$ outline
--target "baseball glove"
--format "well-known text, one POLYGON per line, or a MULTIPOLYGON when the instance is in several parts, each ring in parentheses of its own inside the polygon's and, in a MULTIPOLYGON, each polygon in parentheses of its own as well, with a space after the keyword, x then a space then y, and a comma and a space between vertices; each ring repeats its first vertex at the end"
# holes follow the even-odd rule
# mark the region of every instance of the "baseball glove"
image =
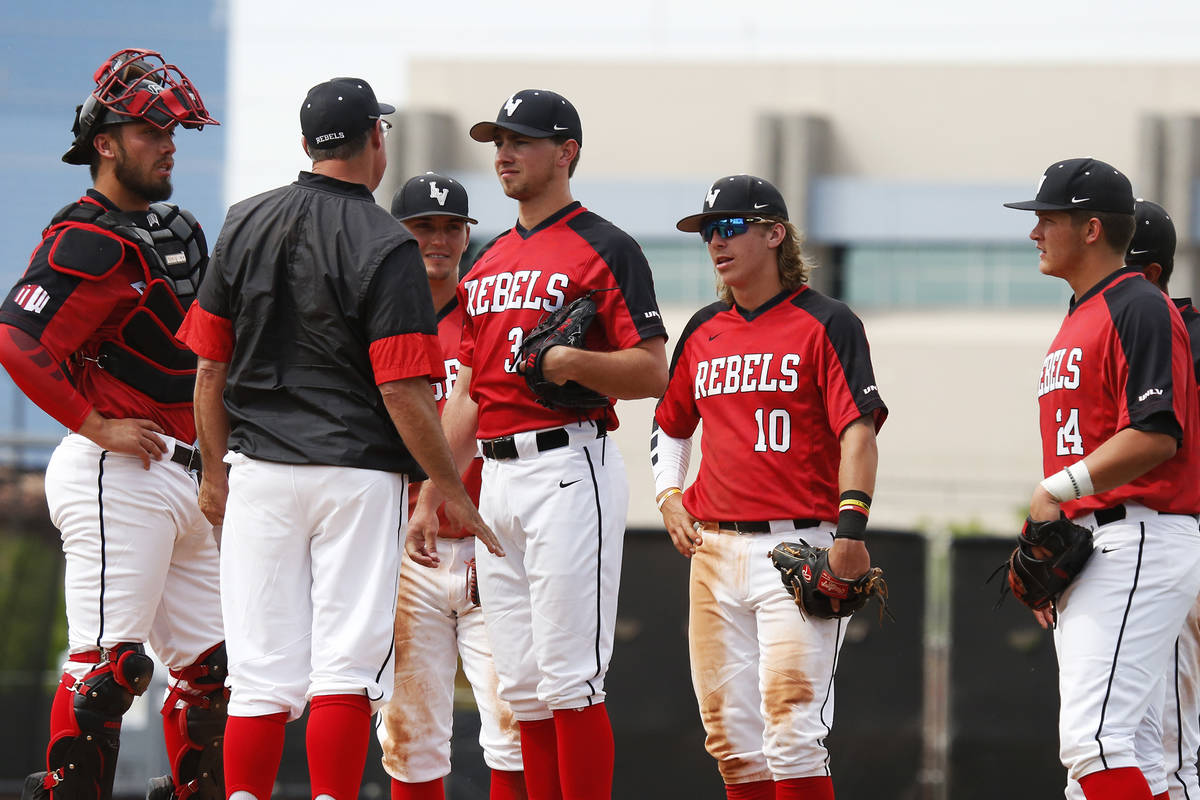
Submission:
POLYGON ((550 348, 559 345, 583 349, 584 338, 597 313, 597 306, 592 297, 596 289, 547 314, 530 330, 524 334, 518 355, 525 381, 539 403, 550 408, 587 409, 606 407, 610 402, 608 397, 573 381, 558 385, 546 378, 542 370, 544 354, 550 348))
POLYGON ((880 568, 874 567, 854 581, 835 577, 828 563, 829 548, 813 547, 801 538, 798 542, 781 542, 769 553, 773 564, 780 572, 782 583, 792 596, 803 615, 824 619, 846 617, 865 606, 873 596, 880 603, 880 616, 886 613, 893 618, 887 604, 888 590, 880 568), (839 609, 833 609, 832 599, 839 600, 839 609))
POLYGON ((1001 603, 1009 590, 1020 601, 1033 610, 1043 610, 1056 600, 1085 566, 1093 550, 1093 539, 1091 530, 1075 524, 1064 517, 1050 521, 1034 521, 1027 518, 1019 537, 1018 545, 1013 551, 1007 563, 1001 566, 997 572, 1007 567, 1007 582, 1001 586, 1001 603))

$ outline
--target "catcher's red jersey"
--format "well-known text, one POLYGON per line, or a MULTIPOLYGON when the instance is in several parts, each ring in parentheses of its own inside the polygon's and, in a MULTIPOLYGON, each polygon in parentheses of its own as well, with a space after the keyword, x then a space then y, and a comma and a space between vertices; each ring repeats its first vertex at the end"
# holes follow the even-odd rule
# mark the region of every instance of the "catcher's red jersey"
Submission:
MULTIPOLYGON (((650 268, 635 240, 575 201, 529 231, 517 226, 497 238, 482 252, 459 287, 459 299, 466 313, 460 358, 462 364, 473 368, 470 395, 479 405, 478 438, 485 439, 579 421, 580 414, 572 410, 549 409, 539 404, 515 367, 524 332, 535 326, 542 316, 592 289, 612 289, 593 295, 599 310, 586 339, 588 350, 611 351, 636 346, 640 341, 666 334, 656 302, 650 268)), ((607 415, 609 429, 616 427, 616 418, 611 406, 596 410, 593 416, 607 415)))
POLYGON ((1038 392, 1045 476, 1051 475, 1087 456, 1120 430, 1128 428, 1171 435, 1181 444, 1175 456, 1142 476, 1122 486, 1061 505, 1069 518, 1132 501, 1162 512, 1189 514, 1200 512, 1200 429, 1196 383, 1188 333, 1179 313, 1169 299, 1135 269, 1125 268, 1114 273, 1073 303, 1043 363, 1038 392))
MULTIPOLYGON (((460 366, 458 356, 464 319, 462 307, 456 296, 446 306, 439 310, 437 317, 439 342, 444 358, 445 378, 433 384, 434 397, 440 414, 449 395, 454 389, 460 366)), ((482 458, 476 457, 462 475, 463 483, 473 502, 478 506, 481 483, 482 458)), ((470 535, 449 522, 442 509, 439 509, 439 536, 446 538, 463 538, 470 535)), ((415 487, 410 487, 408 512, 410 516, 416 504, 418 491, 415 487)))
MULTIPOLYGON (((70 398, 70 419, 52 413, 53 417, 75 431, 93 408, 107 418, 144 418, 154 421, 170 436, 190 444, 196 436, 191 402, 161 403, 123 382, 101 367, 97 357, 102 343, 119 340, 121 329, 154 279, 136 246, 107 229, 90 224, 62 223, 46 229, 25 273, 0 306, 0 323, 14 326, 37 340, 56 362, 61 362, 80 398, 70 398)), ((112 212, 118 209, 98 191, 90 190, 78 203, 98 205, 112 212)), ((54 398, 66 411, 67 400, 54 398)))
POLYGON ((763 520, 804 518, 835 522, 838 518, 840 434, 854 420, 872 413, 878 430, 888 414, 875 382, 868 344, 862 324, 848 307, 805 286, 797 291, 786 291, 751 313, 717 302, 695 313, 676 346, 668 388, 655 413, 656 424, 669 436, 690 439, 700 419, 704 420, 701 463, 696 481, 684 492, 683 503, 690 515, 702 520, 763 520))

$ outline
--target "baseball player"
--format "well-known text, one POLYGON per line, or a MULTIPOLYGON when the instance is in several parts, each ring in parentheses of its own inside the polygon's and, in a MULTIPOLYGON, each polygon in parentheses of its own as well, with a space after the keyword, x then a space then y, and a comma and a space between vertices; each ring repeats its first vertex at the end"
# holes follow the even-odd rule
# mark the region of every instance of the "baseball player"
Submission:
POLYGON ((383 141, 392 107, 378 102, 366 80, 337 77, 311 88, 300 109, 303 145, 314 166, 293 183, 235 204, 227 215, 209 271, 180 334, 200 356, 195 403, 201 453, 213 464, 224 458, 232 470, 206 470, 201 487, 201 507, 214 523, 224 520, 221 572, 222 607, 228 641, 231 696, 225 742, 226 786, 233 800, 268 800, 281 758, 285 724, 311 705, 306 734, 312 796, 340 800, 357 798, 371 730, 370 715, 385 704, 392 691, 392 630, 408 477, 423 477, 419 463, 448 495, 449 520, 496 546, 459 479, 439 427, 429 381, 444 377, 428 284, 413 237, 372 199, 387 164, 383 141))
POLYGON ((1197 387, 1187 330, 1174 304, 1124 259, 1134 228, 1135 203, 1128 178, 1110 165, 1088 157, 1051 164, 1042 178, 1034 200, 1004 205, 1037 212, 1038 221, 1029 236, 1038 245, 1040 272, 1066 280, 1074 291, 1069 311, 1044 360, 1038 387, 1045 478, 1032 493, 1029 515, 1034 521, 1066 518, 1093 531, 1095 549, 1085 567, 1051 608, 1037 613, 1042 626, 1053 627, 1060 672, 1060 759, 1088 799, 1151 798, 1160 778, 1147 779, 1139 765, 1161 764, 1162 748, 1155 697, 1161 690, 1174 642, 1200 588, 1200 534, 1196 515, 1200 508, 1200 416, 1197 411, 1197 387))
MULTIPOLYGON (((439 520, 440 562, 432 568, 408 565, 401 569, 395 632, 395 681, 392 697, 381 713, 377 727, 385 770, 393 777, 392 800, 443 800, 443 777, 450 772, 450 746, 456 661, 461 658, 464 672, 472 686, 481 721, 479 741, 491 773, 491 800, 521 800, 525 798, 518 725, 509 705, 499 698, 496 674, 478 600, 474 539, 442 516, 439 520)), ((446 176, 430 172, 409 179, 393 198, 391 212, 414 235, 423 259, 435 309, 446 378, 433 386, 439 409, 453 390, 460 366, 458 358, 464 314, 456 294, 459 263, 469 243, 469 224, 478 224, 469 216, 467 192, 461 184, 446 176)), ((474 459, 462 479, 473 499, 478 500, 482 459, 474 459)))
POLYGON ((730 799, 834 798, 824 741, 834 720, 833 678, 847 620, 806 618, 800 614, 767 555, 778 542, 801 537, 814 546, 832 547, 829 563, 838 576, 853 579, 867 572, 871 560, 863 540, 877 466, 876 433, 888 414, 875 383, 864 326, 846 306, 806 286, 810 268, 780 192, 769 181, 745 174, 719 178, 709 189, 701 212, 681 219, 677 228, 702 235, 717 274, 720 300, 693 314, 674 350, 669 387, 656 409, 650 449, 659 507, 675 548, 691 560, 689 634, 692 676, 710 753, 716 760, 730 799), (683 491, 693 432, 703 419, 701 467, 695 482, 683 491))
MULTIPOLYGON (((1200 709, 1196 693, 1200 688, 1200 597, 1193 605, 1175 643, 1164 678, 1164 700, 1161 713, 1163 750, 1165 762, 1164 779, 1172 800, 1200 799, 1200 784, 1197 780, 1197 752, 1200 747, 1200 709)), ((1126 254, 1125 264, 1138 269, 1166 294, 1172 272, 1176 241, 1175 225, 1165 210, 1157 203, 1139 199, 1135 205, 1135 232, 1126 254)), ((1200 312, 1193 306, 1190 298, 1172 299, 1188 330, 1195 373, 1200 379, 1200 312)), ((1162 791, 1152 783, 1151 787, 1157 796, 1162 791)))
POLYGON ((220 751, 227 695, 224 687, 226 664, 217 588, 219 555, 213 529, 197 507, 198 458, 191 404, 196 358, 174 335, 207 263, 207 246, 192 215, 164 201, 170 197, 176 129, 216 125, 191 82, 156 51, 127 49, 110 56, 94 73, 95 87, 75 113, 74 140, 62 161, 90 167, 94 188, 52 217, 25 273, 0 306, 0 361, 24 393, 70 431, 54 451, 45 475, 49 513, 63 540, 69 653, 52 707, 45 772, 28 776, 24 796, 82 800, 111 797, 123 714, 149 684, 154 665, 143 646, 148 642, 170 671, 169 691, 161 713, 172 778, 156 780, 155 797, 223 799, 220 751))
MULTIPOLYGON (((660 395, 666 384, 665 332, 657 306, 649 267, 638 245, 626 234, 573 200, 569 183, 583 142, 580 118, 571 103, 552 91, 527 89, 505 100, 495 120, 473 125, 471 138, 495 145, 495 168, 505 194, 518 201, 518 224, 486 245, 459 287, 457 296, 465 312, 458 384, 445 405, 443 424, 460 468, 479 450, 484 456, 480 509, 509 556, 478 555, 479 590, 502 695, 519 721, 526 784, 530 798, 609 798, 612 790, 613 737, 605 705, 604 680, 612 649, 628 489, 621 455, 605 434, 618 423, 611 404, 588 411, 541 406, 519 372, 522 337, 545 314, 593 289, 598 314, 587 338, 587 349, 554 346, 540 361, 546 377, 559 385, 571 380, 610 397, 627 399, 660 395)), ((411 523, 417 560, 438 562, 435 509, 440 499, 428 486, 422 491, 411 523)))

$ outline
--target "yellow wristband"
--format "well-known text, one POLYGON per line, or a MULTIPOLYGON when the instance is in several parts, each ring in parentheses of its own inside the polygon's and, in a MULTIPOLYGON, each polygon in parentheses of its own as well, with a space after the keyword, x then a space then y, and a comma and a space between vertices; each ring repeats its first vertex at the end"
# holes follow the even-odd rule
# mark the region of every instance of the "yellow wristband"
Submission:
POLYGON ((656 500, 657 506, 660 512, 667 499, 676 494, 682 494, 682 490, 676 487, 671 487, 663 492, 656 500))

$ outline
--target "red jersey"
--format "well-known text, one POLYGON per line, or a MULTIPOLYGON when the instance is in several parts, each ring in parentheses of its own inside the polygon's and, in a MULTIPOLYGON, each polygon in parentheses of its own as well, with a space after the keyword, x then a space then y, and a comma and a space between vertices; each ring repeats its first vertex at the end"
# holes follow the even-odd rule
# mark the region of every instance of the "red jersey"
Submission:
MULTIPOLYGON (((438 312, 438 338, 444 357, 445 378, 432 385, 439 412, 443 410, 445 401, 453 390, 460 368, 458 356, 465 314, 456 296, 438 312)), ((473 502, 478 506, 481 484, 482 458, 476 457, 461 477, 464 485, 473 502)), ((471 535, 450 523, 443 510, 439 508, 439 536, 445 538, 464 538, 471 535)), ((408 513, 410 517, 416 505, 417 493, 416 488, 410 488, 408 513)))
MULTIPOLYGON (((59 403, 63 413, 53 416, 72 430, 77 430, 92 407, 105 418, 143 418, 156 422, 166 434, 190 444, 195 438, 195 425, 189 388, 171 402, 160 401, 124 382, 103 366, 102 345, 130 340, 137 325, 161 328, 169 318, 177 328, 183 312, 162 279, 152 275, 148 264, 136 244, 99 225, 65 222, 47 227, 25 273, 0 306, 0 323, 14 326, 34 338, 65 371, 79 396, 59 403), (162 308, 161 319, 146 315, 143 302, 152 292, 162 308)), ((159 337, 140 337, 191 362, 176 373, 190 384, 195 361, 173 330, 164 330, 159 337)), ((119 211, 106 197, 92 189, 78 202, 114 212, 119 211)), ((140 212, 147 217, 138 224, 139 212, 123 212, 129 222, 153 230, 149 212, 140 212)), ((150 359, 127 345, 134 358, 150 359)))
POLYGON ((840 435, 854 420, 871 413, 878 431, 888 414, 875 383, 867 339, 861 321, 843 304, 806 287, 785 291, 752 312, 718 302, 698 311, 689 322, 675 350, 668 387, 655 412, 655 422, 669 437, 690 438, 701 420, 705 421, 701 441, 702 458, 697 479, 683 494, 684 508, 696 519, 751 521, 802 518, 836 522, 838 516, 840 435))
POLYGON ((1178 311, 1166 296, 1134 269, 1122 268, 1105 279, 1073 303, 1044 360, 1038 390, 1043 451, 1044 474, 1048 476, 1085 457, 1125 427, 1171 435, 1180 443, 1177 455, 1134 480, 1115 489, 1061 504, 1069 518, 1132 501, 1162 512, 1186 514, 1200 513, 1200 414, 1196 379, 1187 329, 1178 311))
MULTIPOLYGON (((666 335, 656 301, 649 265, 636 242, 618 228, 574 202, 530 230, 517 226, 493 240, 481 253, 459 287, 458 295, 466 316, 459 359, 473 370, 469 394, 479 407, 478 438, 488 439, 523 431, 548 428, 581 420, 578 412, 541 406, 515 367, 523 335, 547 313, 593 289, 611 289, 593 295, 599 311, 586 339, 587 350, 612 351, 631 347, 646 339, 666 335)), ((592 416, 606 415, 610 430, 618 424, 610 402, 609 408, 597 410, 592 416)))

